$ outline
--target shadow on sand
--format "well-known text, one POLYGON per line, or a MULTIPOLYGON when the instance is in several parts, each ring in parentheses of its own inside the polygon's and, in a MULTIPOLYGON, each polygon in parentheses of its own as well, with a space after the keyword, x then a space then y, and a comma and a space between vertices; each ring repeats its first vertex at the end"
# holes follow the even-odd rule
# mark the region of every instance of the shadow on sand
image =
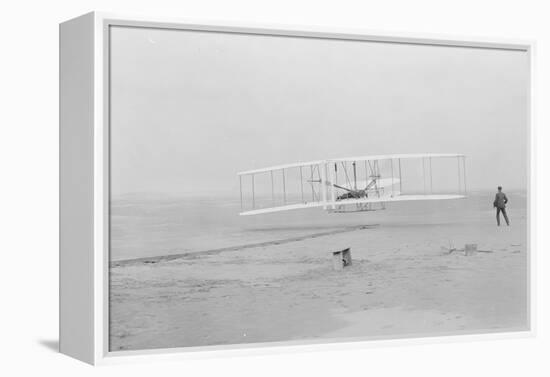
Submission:
POLYGON ((237 251, 245 249, 285 244, 293 242, 298 242, 307 239, 322 237, 342 233, 375 228, 378 227, 378 224, 369 225, 349 226, 347 227, 334 229, 329 231, 282 239, 256 243, 226 247, 222 248, 207 250, 183 253, 152 257, 148 257, 124 260, 110 262, 110 268, 121 267, 129 265, 142 264, 154 264, 165 261, 169 261, 186 258, 194 259, 195 258, 208 255, 213 255, 229 251, 237 251))

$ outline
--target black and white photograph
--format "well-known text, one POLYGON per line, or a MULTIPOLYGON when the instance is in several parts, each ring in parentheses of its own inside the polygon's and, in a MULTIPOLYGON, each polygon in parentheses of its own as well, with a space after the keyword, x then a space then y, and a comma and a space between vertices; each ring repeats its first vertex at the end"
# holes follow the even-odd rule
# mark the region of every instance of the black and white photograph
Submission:
POLYGON ((293 344, 523 331, 530 329, 529 164, 530 56, 526 50, 511 48, 320 37, 127 26, 109 27, 109 192, 108 345, 111 352, 189 347, 270 344, 293 344))
POLYGON ((142 377, 420 376, 425 377, 549 376, 550 325, 548 213, 550 110, 550 27, 546 3, 532 0, 390 1, 346 0, 56 0, 52 2, 24 0, 2 3, 2 165, 1 376, 142 377))

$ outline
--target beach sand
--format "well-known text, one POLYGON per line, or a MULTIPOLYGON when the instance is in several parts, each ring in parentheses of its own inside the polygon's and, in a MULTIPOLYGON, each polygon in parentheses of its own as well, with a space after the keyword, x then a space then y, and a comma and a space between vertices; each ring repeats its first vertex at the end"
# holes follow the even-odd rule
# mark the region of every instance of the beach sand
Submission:
MULTIPOLYGON (((321 215, 321 210, 308 212, 310 226, 291 227, 304 219, 273 216, 261 223, 236 223, 226 231, 231 237, 204 229, 201 237, 192 238, 195 249, 170 247, 171 253, 161 250, 146 252, 115 247, 110 272, 110 347, 111 351, 177 347, 237 344, 264 342, 383 338, 523 330, 528 327, 528 259, 525 196, 509 194, 512 226, 496 227, 490 194, 478 194, 463 200, 427 204, 415 203, 407 207, 388 206, 386 210, 363 214, 341 214, 321 215), (353 263, 339 272, 332 268, 332 251, 351 247, 353 263), (476 243, 480 252, 467 256, 460 250, 449 252, 449 248, 463 249, 465 243, 476 243), (222 242, 225 236, 228 240, 229 247, 222 242), (165 254, 179 255, 163 259, 165 254)), ((115 232, 113 244, 121 246, 130 235, 115 232)), ((114 217, 115 227, 124 229, 123 217, 114 217)))

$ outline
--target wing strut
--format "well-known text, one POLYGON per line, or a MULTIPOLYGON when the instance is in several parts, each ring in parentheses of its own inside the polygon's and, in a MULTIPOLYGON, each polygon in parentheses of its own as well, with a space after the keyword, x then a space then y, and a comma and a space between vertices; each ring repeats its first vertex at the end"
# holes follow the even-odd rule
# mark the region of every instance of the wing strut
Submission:
MULTIPOLYGON (((310 201, 314 202, 315 200, 315 196, 313 184, 310 184, 312 193, 312 200, 310 201)), ((311 179, 312 183, 314 178, 313 169, 313 165, 310 165, 311 179)))
POLYGON ((433 194, 433 182, 432 165, 432 159, 433 158, 429 157, 429 161, 430 183, 430 193, 433 194))
POLYGON ((303 170, 301 165, 299 169, 300 171, 300 179, 301 193, 301 197, 303 203, 304 201, 304 197, 303 180, 303 170))
POLYGON ((356 163, 354 160, 352 164, 353 168, 354 182, 354 190, 357 191, 357 176, 356 167, 356 163))
POLYGON ((462 182, 460 171, 460 159, 461 158, 457 157, 458 174, 458 185, 459 193, 462 187, 462 182))
POLYGON ((391 177, 392 187, 392 198, 394 195, 394 174, 393 161, 393 157, 390 161, 391 167, 391 171, 392 179, 391 177))
POLYGON ((465 161, 466 157, 464 156, 462 157, 463 165, 464 183, 464 195, 467 195, 466 175, 466 166, 465 161))
POLYGON ((335 176, 337 163, 334 164, 335 169, 331 169, 329 164, 330 179, 331 183, 332 183, 330 192, 331 196, 331 202, 333 203, 331 206, 332 209, 335 209, 335 205, 334 203, 336 200, 335 187, 337 187, 337 185, 335 182, 336 178, 335 176))
POLYGON ((254 174, 251 175, 252 181, 252 205, 255 210, 255 195, 254 178, 254 174))
POLYGON ((327 185, 322 183, 326 182, 326 163, 318 166, 320 170, 321 182, 322 182, 321 186, 321 190, 323 205, 323 209, 327 208, 326 204, 327 202, 327 185))
POLYGON ((398 159, 399 175, 400 192, 400 193, 404 192, 402 190, 402 184, 401 167, 401 159, 398 159))
POLYGON ((240 202, 241 212, 243 209, 243 201, 242 184, 242 176, 239 176, 239 180, 240 196, 240 202))
POLYGON ((426 182, 425 165, 425 159, 423 156, 422 160, 423 174, 423 179, 424 195, 426 192, 426 182))
POLYGON ((273 205, 275 203, 274 186, 274 182, 273 171, 270 171, 271 183, 271 193, 273 205))
POLYGON ((283 201, 285 205, 286 203, 286 185, 285 174, 285 170, 283 167, 282 171, 283 187, 283 201))

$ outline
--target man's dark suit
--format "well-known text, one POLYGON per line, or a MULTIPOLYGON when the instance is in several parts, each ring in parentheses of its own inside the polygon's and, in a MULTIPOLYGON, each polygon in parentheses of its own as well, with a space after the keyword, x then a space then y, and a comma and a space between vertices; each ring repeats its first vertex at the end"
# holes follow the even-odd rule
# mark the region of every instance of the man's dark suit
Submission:
POLYGON ((509 224, 509 220, 507 216, 506 210, 505 208, 508 201, 508 200, 505 193, 499 191, 496 195, 495 199, 493 204, 496 209, 496 213, 497 225, 500 226, 500 213, 502 212, 504 218, 508 226, 509 224))

